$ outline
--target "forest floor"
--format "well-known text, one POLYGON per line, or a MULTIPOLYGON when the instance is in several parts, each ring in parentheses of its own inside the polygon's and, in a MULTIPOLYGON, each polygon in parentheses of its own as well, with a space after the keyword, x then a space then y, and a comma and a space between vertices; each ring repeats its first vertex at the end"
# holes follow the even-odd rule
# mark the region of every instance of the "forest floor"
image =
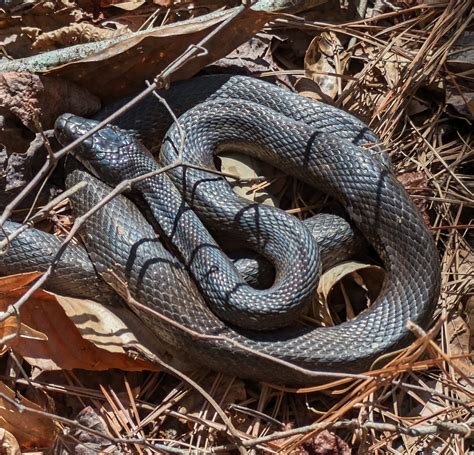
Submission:
MULTIPOLYGON (((473 322, 472 190, 474 93, 472 9, 469 1, 387 1, 363 2, 307 1, 305 11, 252 11, 225 0, 172 1, 62 0, 58 2, 8 2, 0 17, 3 58, 0 62, 0 98, 2 102, 0 149, 2 203, 5 218, 39 221, 36 226, 59 235, 69 232, 74 220, 61 187, 61 172, 53 166, 62 153, 47 147, 55 117, 67 110, 88 117, 110 102, 145 88, 145 81, 185 80, 200 72, 229 72, 270 79, 303 95, 340 107, 364 120, 379 136, 391 158, 395 173, 421 211, 438 247, 442 266, 442 290, 432 326, 426 332, 414 326, 417 341, 391 358, 386 366, 367 372, 365 379, 346 378, 303 389, 294 389, 249 381, 163 360, 154 355, 157 344, 134 316, 116 313, 95 303, 59 297, 31 287, 40 273, 5 276, 0 282, 2 356, 0 360, 0 436, 3 454, 49 451, 56 453, 238 453, 343 454, 355 453, 467 454, 472 437, 474 400, 471 329, 473 322), (30 299, 19 300, 30 289, 30 299)), ((311 317, 329 325, 352 315, 384 277, 374 263, 357 261, 324 275, 311 317)), ((327 205, 327 199, 266 166, 266 179, 240 189, 249 197, 279 205, 302 218, 327 205)), ((261 175, 261 164, 231 156, 222 164, 247 180, 261 175)))

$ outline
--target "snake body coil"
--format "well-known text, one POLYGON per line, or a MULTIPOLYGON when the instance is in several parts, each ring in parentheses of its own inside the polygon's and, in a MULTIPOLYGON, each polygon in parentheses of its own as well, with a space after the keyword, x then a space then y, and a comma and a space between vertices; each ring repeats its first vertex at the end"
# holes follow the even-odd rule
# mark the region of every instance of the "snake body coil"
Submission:
MULTIPOLYGON (((232 77, 205 85, 199 94, 211 100, 186 112, 166 135, 161 158, 166 164, 174 161, 177 151, 182 150, 184 161, 207 168, 212 167, 213 155, 225 147, 241 150, 267 161, 313 186, 334 196, 343 204, 352 220, 383 260, 386 277, 380 296, 372 307, 353 320, 335 327, 315 328, 296 322, 277 330, 256 331, 225 324, 206 306, 201 294, 206 282, 198 288, 181 263, 157 241, 152 230, 132 204, 124 198, 117 198, 90 218, 84 226, 83 238, 97 271, 105 278, 111 269, 125 283, 133 298, 150 307, 151 314, 139 313, 165 342, 218 370, 266 381, 305 384, 312 383, 319 372, 359 372, 367 368, 381 354, 399 347, 409 340, 407 321, 411 320, 423 326, 427 324, 439 293, 440 278, 439 263, 434 243, 417 210, 402 187, 390 172, 388 162, 358 145, 377 139, 362 123, 341 111, 303 98, 263 82, 241 77, 232 77)), ((245 205, 235 197, 223 180, 201 170, 176 168, 171 177, 205 224, 217 225, 231 231, 244 229, 249 246, 273 260, 282 251, 271 235, 289 236, 298 228, 282 229, 276 234, 251 234, 254 223, 261 225, 267 221, 267 209, 245 205)), ((81 147, 92 160, 91 167, 111 183, 152 170, 145 158, 136 159, 137 146, 118 129, 108 128, 98 133, 81 147), (129 163, 134 173, 124 175, 120 165, 129 163), (113 155, 127 158, 114 160, 113 155)), ((184 201, 180 202, 182 210, 165 219, 171 189, 165 198, 156 196, 154 184, 144 183, 140 188, 167 236, 180 235, 179 230, 195 232, 191 249, 201 245, 202 256, 196 263, 195 271, 205 271, 215 246, 203 242, 200 225, 192 216, 180 227, 186 213, 192 213, 184 201)), ((75 210, 82 215, 108 192, 107 186, 85 173, 76 170, 68 177, 68 185, 84 179, 90 184, 73 198, 75 210)), ((66 115, 57 122, 60 141, 70 141, 90 127, 91 122, 66 115)), ((153 132, 164 129, 142 105, 141 112, 150 123, 139 127, 127 125, 146 143, 153 132)), ((304 264, 318 269, 310 240, 305 252, 306 233, 302 229, 294 243, 304 264)), ((262 305, 271 315, 268 327, 283 325, 282 309, 273 310, 262 305)), ((238 290, 228 289, 224 293, 237 297, 225 309, 235 310, 240 299, 238 290)), ((310 271, 300 300, 304 300, 314 287, 310 271)), ((253 303, 243 310, 247 312, 242 324, 230 317, 232 323, 242 325, 253 317, 253 303)), ((195 257, 182 253, 189 268, 195 257)), ((249 327, 258 329, 259 313, 249 327)), ((284 298, 301 290, 289 288, 284 298)), ((277 285, 283 283, 279 276, 277 268, 277 285)), ((217 282, 211 280, 210 293, 217 282)))

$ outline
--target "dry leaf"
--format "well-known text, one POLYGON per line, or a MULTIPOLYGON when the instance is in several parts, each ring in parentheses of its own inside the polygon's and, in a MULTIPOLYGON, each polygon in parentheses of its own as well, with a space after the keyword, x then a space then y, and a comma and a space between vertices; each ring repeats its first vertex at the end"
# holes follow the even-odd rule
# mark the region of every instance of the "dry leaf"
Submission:
POLYGON ((33 272, 31 273, 26 273, 13 275, 0 278, 0 295, 19 290, 29 285, 43 274, 39 272, 33 272))
POLYGON ((457 114, 465 118, 471 122, 474 118, 474 91, 469 91, 461 92, 458 87, 453 88, 449 87, 447 93, 446 103, 454 109, 457 114))
MULTIPOLYGON (((278 63, 275 61, 272 50, 280 40, 275 36, 264 33, 259 33, 258 35, 251 38, 226 56, 213 63, 208 69, 213 72, 233 72, 247 74, 256 74, 268 71, 277 71, 279 67, 278 63)), ((285 77, 279 76, 280 80, 285 77)))
POLYGON ((41 33, 33 44, 33 48, 38 51, 45 51, 78 44, 110 39, 131 32, 125 27, 121 27, 118 31, 96 26, 88 23, 74 23, 70 25, 56 29, 50 32, 41 33))
POLYGON ((407 58, 403 57, 397 53, 386 51, 382 59, 377 59, 377 67, 385 79, 389 88, 393 88, 399 84, 402 75, 406 67, 410 62, 407 58))
POLYGON ((320 279, 318 287, 319 305, 318 311, 319 321, 325 325, 335 325, 341 321, 335 321, 331 314, 330 307, 345 307, 345 311, 347 319, 352 319, 363 308, 369 306, 374 301, 381 289, 385 274, 382 268, 378 266, 352 261, 339 264, 323 273, 320 279))
POLYGON ((312 41, 307 49, 304 61, 304 65, 306 76, 318 84, 321 94, 330 99, 335 99, 340 89, 340 81, 338 77, 327 75, 333 73, 342 74, 344 71, 344 66, 341 61, 339 55, 343 50, 340 42, 334 32, 323 32, 320 36, 316 36, 312 41))
POLYGON ((100 100, 85 89, 78 87, 76 84, 54 78, 25 73, 10 72, 0 74, 0 98, 2 102, 3 116, 7 113, 16 117, 30 130, 36 132, 39 124, 45 129, 51 128, 56 118, 63 112, 72 111, 83 117, 96 112, 100 107, 100 100))
POLYGON ((84 338, 99 348, 116 353, 135 352, 152 361, 157 353, 163 350, 161 343, 151 331, 127 307, 104 306, 90 300, 79 299, 67 297, 55 296, 58 302, 84 338), (86 319, 84 315, 90 315, 86 319))
POLYGON ((28 412, 27 408, 42 411, 40 406, 16 393, 8 387, 2 382, 0 382, 0 427, 11 433, 16 439, 22 449, 41 447, 50 447, 54 441, 57 429, 54 423, 50 418, 34 413, 28 412), (16 407, 7 401, 4 397, 17 401, 27 409, 20 413, 16 407))
POLYGON ((419 98, 414 98, 409 101, 406 111, 407 115, 411 117, 427 111, 430 107, 429 101, 426 101, 419 98))
MULTIPOLYGON (((8 15, 2 14, 0 25, 0 43, 4 55, 15 59, 27 57, 38 53, 34 47, 37 39, 43 34, 62 27, 67 26, 74 22, 80 22, 93 20, 95 13, 89 12, 77 6, 77 2, 73 2, 68 0, 50 1, 30 1, 16 0, 17 3, 21 3, 27 8, 22 8, 20 13, 8 15)), ((14 1, 10 0, 1 2, 2 8, 9 4, 11 5, 14 1)), ((96 21, 100 16, 95 16, 96 21)))
POLYGON ((320 100, 324 98, 324 96, 321 91, 319 85, 313 80, 305 77, 301 77, 295 84, 295 88, 299 95, 312 99, 320 100))
POLYGON ((449 346, 449 354, 454 356, 465 355, 466 357, 459 361, 454 359, 451 361, 467 374, 474 376, 474 366, 472 365, 472 361, 469 357, 470 351, 470 339, 471 331, 469 325, 460 315, 447 322, 447 334, 446 334, 449 346))
POLYGON ((470 330, 470 340, 469 345, 471 350, 474 350, 474 296, 470 296, 466 305, 466 311, 467 311, 470 330))
MULTIPOLYGON (((143 81, 152 79, 191 46, 197 43, 231 15, 235 13, 235 8, 224 11, 220 11, 186 21, 157 28, 111 44, 107 48, 81 60, 56 67, 45 72, 50 75, 61 76, 89 88, 104 100, 113 100, 135 92, 144 87, 143 81)), ((173 74, 173 80, 188 79, 205 66, 226 55, 259 31, 272 15, 268 13, 247 9, 232 21, 230 25, 216 37, 206 43, 207 52, 200 52, 198 56, 190 60, 173 74)))
POLYGON ((348 444, 341 438, 335 434, 327 430, 323 430, 310 439, 305 443, 305 447, 309 453, 331 455, 351 455, 351 450, 348 444))
MULTIPOLYGON (((82 368, 88 370, 103 370, 114 368, 130 371, 140 371, 146 369, 157 370, 158 368, 148 361, 130 357, 127 353, 132 350, 134 355, 142 354, 152 358, 155 347, 152 343, 154 339, 139 321, 132 315, 123 319, 94 302, 82 301, 75 299, 56 298, 53 294, 38 290, 32 296, 20 309, 20 319, 36 336, 21 336, 10 341, 6 344, 31 364, 45 370, 82 368), (81 331, 77 328, 59 303, 58 299, 68 308, 68 312, 74 316, 83 333, 87 333, 87 338, 98 343, 98 347, 81 335, 81 331), (151 348, 145 347, 140 342, 143 338, 151 348), (134 320, 134 328, 130 328, 127 324, 134 320), (133 334, 133 329, 138 335, 133 334)), ((4 311, 10 305, 14 303, 23 295, 27 288, 22 286, 36 278, 38 274, 24 274, 0 279, 0 310, 4 311)))
POLYGON ((2 428, 0 428, 0 453, 7 455, 21 455, 21 451, 17 440, 13 434, 2 428))
MULTIPOLYGON (((13 337, 24 338, 47 341, 47 336, 41 332, 33 329, 25 324, 20 322, 20 319, 15 316, 11 316, 0 322, 0 340, 12 339, 13 337)), ((2 354, 8 349, 6 345, 3 345, 0 349, 0 353, 2 354)))
POLYGON ((244 181, 242 183, 230 181, 235 192, 239 195, 251 201, 273 206, 279 206, 280 199, 277 195, 281 193, 282 178, 273 182, 269 185, 264 185, 264 189, 260 183, 255 183, 258 178, 265 176, 266 180, 270 182, 282 174, 275 168, 257 159, 235 152, 227 152, 219 154, 221 165, 221 171, 238 176, 244 181))
MULTIPOLYGON (((377 46, 364 42, 355 48, 350 59, 359 66, 366 67, 375 65, 371 70, 364 73, 360 82, 350 81, 349 84, 352 84, 353 89, 350 97, 345 97, 344 106, 348 110, 362 120, 368 123, 373 119, 376 114, 374 111, 383 112, 384 107, 382 106, 383 98, 385 92, 379 90, 369 89, 367 87, 376 87, 386 84, 385 79, 382 75, 379 67, 380 63, 380 50, 377 46)), ((356 74, 356 81, 361 75, 356 74)), ((345 90, 350 87, 344 86, 345 90)))
MULTIPOLYGON (((420 378, 417 384, 424 388, 424 390, 411 391, 407 391, 407 395, 411 397, 411 400, 404 400, 406 409, 404 409, 404 415, 416 418, 424 418, 429 422, 430 417, 437 416, 444 407, 437 396, 432 394, 432 389, 443 394, 443 383, 437 379, 424 378, 420 378)), ((403 434, 401 436, 406 447, 412 447, 419 441, 419 437, 410 435, 403 434)))
POLYGON ((82 428, 76 428, 71 430, 71 439, 68 448, 70 452, 75 454, 102 453, 118 453, 119 449, 109 440, 99 435, 102 434, 112 436, 106 425, 102 416, 91 406, 86 406, 76 415, 76 421, 85 427, 93 430, 99 434, 93 434, 82 428))
MULTIPOLYGON (((146 0, 133 0, 129 1, 115 0, 101 0, 100 5, 101 7, 105 8, 113 6, 126 11, 132 11, 137 9, 141 6, 146 3, 146 0)), ((160 0, 155 2, 161 6, 169 7, 173 4, 173 0, 160 0)))

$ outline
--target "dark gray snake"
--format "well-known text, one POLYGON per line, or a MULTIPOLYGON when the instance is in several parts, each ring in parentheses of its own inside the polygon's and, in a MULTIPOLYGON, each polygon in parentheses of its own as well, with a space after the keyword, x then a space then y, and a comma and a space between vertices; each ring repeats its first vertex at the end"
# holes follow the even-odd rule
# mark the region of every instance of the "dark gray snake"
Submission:
MULTIPOLYGON (((143 195, 167 242, 167 247, 157 240, 154 231, 131 202, 120 196, 86 221, 81 235, 97 272, 124 295, 123 282, 132 297, 152 310, 138 313, 168 346, 220 371, 267 381, 306 384, 314 382, 317 372, 359 372, 368 368, 377 357, 406 343, 411 337, 406 325, 408 319, 426 327, 439 294, 440 280, 439 261, 434 243, 415 206, 390 171, 388 162, 378 147, 370 151, 359 145, 378 141, 364 124, 340 110, 298 96, 270 84, 243 77, 203 77, 176 86, 165 95, 177 114, 185 112, 166 134, 160 156, 163 165, 172 163, 180 150, 185 162, 212 169, 214 154, 229 146, 267 161, 341 201, 351 219, 382 259, 387 275, 380 296, 373 305, 354 320, 335 327, 314 328, 296 320, 314 290, 320 265, 319 249, 305 226, 278 210, 238 200, 223 178, 197 169, 179 167, 133 185, 143 195), (251 289, 225 257, 202 224, 238 238, 241 243, 274 263, 277 275, 271 289, 251 289), (188 109, 204 99, 205 103, 188 109)), ((87 167, 111 185, 158 168, 154 160, 133 137, 138 137, 149 149, 170 123, 161 104, 151 98, 117 122, 135 136, 114 127, 102 129, 74 152, 87 167)), ((110 291, 88 277, 94 274, 83 250, 71 246, 68 254, 79 257, 77 262, 64 257, 50 286, 72 288, 58 291, 87 297, 87 290, 99 301, 109 301, 110 291), (69 286, 61 281, 61 270, 67 271, 69 286), (80 276, 72 281, 77 268, 80 276)), ((68 186, 85 179, 90 185, 72 198, 76 214, 84 213, 109 191, 108 187, 83 171, 74 170, 67 179, 68 186)), ((13 241, 9 253, 0 260, 0 273, 12 272, 12 263, 20 270, 43 267, 31 258, 31 238, 36 230, 13 241)), ((94 125, 94 121, 65 115, 58 119, 56 130, 60 142, 70 142, 94 125)), ((42 234, 36 246, 50 252, 58 240, 42 234)))

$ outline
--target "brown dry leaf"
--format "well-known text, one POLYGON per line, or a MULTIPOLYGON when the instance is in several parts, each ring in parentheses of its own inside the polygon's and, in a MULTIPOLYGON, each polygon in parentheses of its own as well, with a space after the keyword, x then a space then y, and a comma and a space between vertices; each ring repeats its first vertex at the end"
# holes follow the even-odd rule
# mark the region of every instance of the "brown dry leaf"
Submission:
POLYGON ((8 113, 18 119, 30 130, 36 132, 39 124, 45 129, 52 127, 56 118, 65 111, 72 111, 79 115, 86 116, 95 112, 101 107, 99 99, 74 83, 50 77, 40 76, 27 73, 7 72, 0 75, 0 97, 4 114, 8 113))
MULTIPOLYGON (((146 0, 133 0, 129 1, 115 0, 101 0, 100 5, 103 8, 112 7, 116 7, 123 10, 128 11, 132 11, 137 9, 141 6, 146 3, 146 0)), ((156 0, 153 2, 162 6, 169 7, 173 4, 173 0, 162 0, 160 1, 156 0)))
POLYGON ((324 98, 321 94, 321 91, 317 83, 311 79, 305 77, 301 77, 295 84, 295 89, 299 94, 308 98, 313 99, 320 100, 324 98))
POLYGON ((472 361, 469 357, 470 351, 470 341, 471 331, 469 326, 465 320, 460 315, 447 322, 447 334, 446 334, 449 346, 449 354, 454 356, 465 355, 466 357, 459 361, 454 359, 451 361, 468 374, 474 375, 474 366, 472 365, 472 361))
MULTIPOLYGON (((448 344, 448 354, 452 356, 465 356, 459 360, 457 359, 451 359, 451 362, 462 371, 471 379, 474 379, 474 366, 472 360, 471 339, 472 333, 471 326, 460 315, 446 322, 446 336, 448 344)), ((461 377, 453 370, 453 374, 459 382, 464 392, 459 391, 458 393, 462 399, 468 401, 474 392, 474 388, 472 383, 461 377)), ((472 317, 472 308, 469 308, 474 300, 472 297, 466 306, 468 314, 472 317)))
POLYGON ((426 175, 422 172, 409 172, 403 173, 397 175, 398 181, 404 186, 407 191, 426 191, 428 183, 426 175))
POLYGON ((430 107, 429 102, 421 99, 419 98, 415 98, 415 97, 409 101, 406 111, 407 115, 411 117, 427 111, 430 107))
POLYGON ((375 66, 369 71, 363 73, 362 79, 360 79, 360 74, 355 74, 355 80, 348 83, 344 89, 347 90, 351 86, 354 88, 352 96, 345 99, 344 105, 349 111, 365 122, 370 122, 375 115, 373 111, 382 109, 381 105, 384 92, 380 90, 373 89, 372 87, 383 87, 386 83, 378 66, 380 63, 380 49, 372 44, 364 42, 355 48, 351 56, 351 60, 357 63, 358 66, 362 66, 364 72, 366 67, 371 67, 375 62, 375 66))
MULTIPOLYGON (((0 338, 2 340, 15 334, 20 338, 22 337, 34 339, 47 340, 47 338, 43 333, 32 328, 21 322, 20 318, 13 315, 0 322, 0 338)), ((41 273, 27 273, 6 277, 0 280, 0 302, 3 295, 13 291, 21 289, 29 285, 41 275, 41 273)), ((2 355, 8 348, 8 346, 3 345, 0 352, 2 355)))
POLYGON ((308 453, 322 454, 329 455, 351 455, 351 450, 348 444, 341 438, 335 434, 327 430, 323 430, 317 434, 312 438, 305 443, 308 453))
POLYGON ((474 91, 461 92, 458 87, 454 88, 448 88, 447 93, 446 104, 452 107, 456 113, 461 116, 466 118, 468 121, 472 121, 474 118, 474 91))
POLYGON ((75 23, 70 25, 56 29, 50 32, 41 33, 33 44, 33 48, 38 51, 45 51, 78 44, 110 39, 131 32, 125 26, 117 30, 112 30, 86 23, 75 23))
POLYGON ((76 415, 76 421, 85 427, 90 428, 98 432, 100 434, 93 434, 86 431, 81 428, 77 428, 72 431, 72 436, 76 441, 80 441, 80 445, 76 445, 75 450, 79 453, 81 445, 87 447, 89 453, 103 453, 101 450, 107 449, 108 452, 118 453, 118 448, 112 444, 110 440, 99 435, 102 434, 112 436, 105 423, 103 417, 104 413, 99 414, 92 406, 86 406, 76 415))
POLYGON ((281 186, 283 180, 279 179, 267 186, 262 187, 257 183, 253 183, 257 179, 264 175, 269 182, 281 175, 275 168, 261 161, 237 152, 226 152, 220 154, 221 163, 221 171, 238 176, 243 182, 230 181, 235 192, 248 200, 272 206, 279 206, 280 198, 276 195, 281 194, 281 186))
POLYGON ((323 32, 320 36, 316 36, 312 41, 307 49, 304 61, 305 72, 307 77, 316 82, 322 95, 330 99, 335 99, 340 89, 340 81, 338 77, 328 75, 328 73, 335 73, 342 74, 344 71, 344 66, 340 59, 339 55, 343 49, 340 42, 335 33, 331 32, 323 32))
POLYGON ((345 307, 345 311, 348 319, 352 319, 356 314, 354 307, 360 308, 369 306, 374 301, 380 290, 383 282, 385 273, 382 268, 374 265, 361 263, 354 261, 349 261, 337 265, 323 273, 320 279, 318 287, 319 305, 316 319, 325 325, 334 325, 340 321, 334 321, 330 311, 330 307, 335 306, 340 306, 345 307))
MULTIPOLYGON (((293 451, 288 452, 288 443, 289 437, 286 437, 272 441, 274 447, 275 453, 288 453, 300 455, 350 455, 351 451, 349 445, 344 440, 334 433, 327 430, 322 430, 299 446, 297 451, 291 450, 293 451), (283 450, 284 447, 287 450, 283 450)), ((294 425, 286 424, 283 431, 288 431, 293 429, 294 425)))
MULTIPOLYGON (((57 298, 51 294, 40 290, 35 292, 32 296, 20 309, 20 321, 40 335, 33 337, 19 337, 7 342, 9 346, 31 364, 45 370, 77 368, 96 371, 116 368, 128 371, 159 370, 151 362, 129 356, 127 352, 133 350, 135 356, 149 352, 152 359, 151 350, 140 345, 139 338, 149 339, 149 334, 142 323, 136 322, 134 328, 140 335, 133 339, 133 332, 127 325, 128 319, 120 320, 119 316, 113 317, 112 311, 107 313, 99 304, 73 299, 57 298), (88 338, 99 343, 98 347, 81 335, 81 331, 77 328, 59 303, 58 299, 68 308, 69 313, 82 311, 80 327, 83 333, 88 332, 88 338)), ((28 284, 38 276, 37 274, 24 274, 0 279, 0 310, 4 311, 8 306, 16 302, 25 292, 28 284)), ((80 317, 76 313, 76 320, 80 317)))
MULTIPOLYGON (((34 329, 21 322, 16 316, 11 316, 0 322, 0 340, 10 339, 14 337, 40 340, 47 341, 47 336, 41 332, 34 329)), ((0 348, 0 355, 4 354, 9 348, 4 344, 0 348)))
MULTIPOLYGON (((59 0, 55 1, 44 1, 28 2, 20 1, 25 5, 29 4, 31 7, 22 9, 20 13, 8 15, 3 15, 0 19, 0 45, 5 55, 14 59, 26 57, 36 54, 37 52, 34 46, 37 39, 44 33, 50 32, 64 26, 67 26, 74 22, 88 21, 98 19, 98 15, 94 19, 94 13, 85 10, 85 9, 77 7, 77 2, 73 2, 69 0, 59 0)), ((91 5, 91 9, 97 9, 95 6, 91 5)), ((7 2, 1 2, 3 7, 7 2)))
MULTIPOLYGON (((141 6, 148 2, 145 0, 132 0, 128 1, 118 0, 101 0, 101 7, 107 8, 108 7, 115 7, 127 11, 133 11, 137 9, 141 6)), ((166 8, 170 8, 176 3, 175 0, 154 0, 148 3, 153 3, 153 5, 157 5, 166 8)))
MULTIPOLYGON (((235 13, 235 8, 213 13, 184 22, 169 25, 135 35, 130 38, 112 44, 107 48, 79 61, 62 65, 45 72, 50 75, 61 76, 91 89, 104 100, 112 100, 135 92, 143 87, 143 81, 152 79, 185 51, 190 46, 198 42, 231 15, 235 13)), ((247 9, 232 21, 230 25, 217 36, 210 39, 206 45, 207 51, 189 61, 173 74, 173 80, 190 78, 205 66, 228 54, 260 30, 272 16, 268 13, 247 9)))
POLYGON ((387 83, 387 86, 392 89, 399 84, 403 71, 410 62, 408 59, 396 53, 389 51, 385 53, 383 58, 377 60, 377 67, 380 71, 384 78, 387 83))
POLYGON ((21 455, 20 447, 17 440, 13 434, 2 428, 0 428, 0 450, 2 454, 9 455, 21 455))
POLYGON ((58 302, 84 338, 103 350, 115 353, 121 353, 134 352, 151 361, 155 358, 155 354, 164 350, 156 336, 126 307, 104 306, 90 300, 79 299, 67 297, 55 296, 58 302))
MULTIPOLYGON (((224 72, 234 72, 252 74, 260 73, 270 71, 278 71, 279 66, 274 57, 272 50, 281 40, 275 36, 264 33, 260 33, 256 36, 252 37, 247 41, 230 53, 217 61, 209 67, 212 71, 224 72)), ((279 79, 289 81, 284 76, 280 76, 279 79)))
POLYGON ((466 303, 467 318, 469 322, 470 332, 470 340, 469 345, 471 350, 474 350, 474 296, 470 296, 468 300, 467 305, 466 303))
MULTIPOLYGON (((407 393, 413 400, 405 411, 405 415, 412 417, 416 419, 423 418, 428 421, 434 416, 438 415, 444 407, 437 397, 433 395, 431 391, 434 390, 439 393, 443 393, 444 386, 442 382, 437 379, 432 379, 428 378, 427 380, 423 379, 419 379, 418 385, 420 385, 426 390, 418 391, 408 391, 407 393)), ((401 437, 403 439, 405 447, 412 447, 416 445, 419 440, 419 437, 410 435, 402 434, 401 437)))
POLYGON ((34 413, 28 412, 27 408, 40 411, 43 410, 40 406, 16 393, 8 387, 2 382, 0 382, 0 427, 12 434, 22 449, 26 449, 38 447, 49 447, 53 444, 57 430, 56 426, 50 418, 34 413), (16 407, 5 399, 5 397, 17 401, 27 409, 20 413, 16 407))
POLYGON ((32 273, 27 273, 8 276, 0 278, 0 295, 4 294, 24 288, 41 276, 41 272, 34 272, 32 273))

